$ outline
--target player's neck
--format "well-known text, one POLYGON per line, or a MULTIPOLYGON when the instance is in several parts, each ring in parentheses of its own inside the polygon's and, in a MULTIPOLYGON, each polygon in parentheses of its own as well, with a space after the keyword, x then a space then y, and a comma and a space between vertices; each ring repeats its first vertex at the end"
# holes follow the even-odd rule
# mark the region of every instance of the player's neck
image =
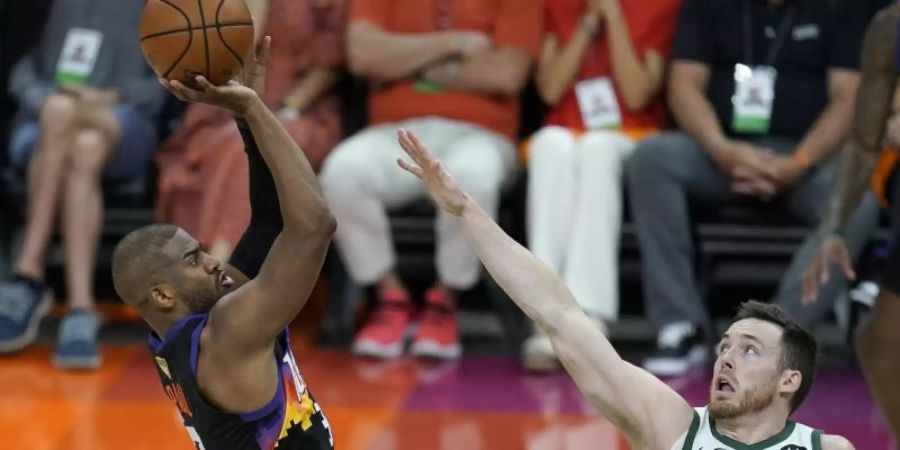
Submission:
POLYGON ((147 317, 146 320, 147 322, 157 335, 159 338, 164 340, 169 330, 176 324, 178 320, 173 319, 165 317, 152 317, 154 318, 147 317))
POLYGON ((746 444, 751 445, 763 441, 776 435, 783 430, 787 422, 788 414, 780 412, 774 404, 759 412, 742 416, 734 419, 724 420, 717 420, 715 423, 716 431, 721 435, 746 444))

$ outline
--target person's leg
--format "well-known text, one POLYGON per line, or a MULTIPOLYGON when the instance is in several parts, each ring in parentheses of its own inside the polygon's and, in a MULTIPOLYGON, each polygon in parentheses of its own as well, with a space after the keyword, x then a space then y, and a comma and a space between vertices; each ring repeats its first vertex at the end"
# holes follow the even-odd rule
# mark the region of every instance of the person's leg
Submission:
POLYGON ((402 152, 396 140, 396 123, 367 129, 340 143, 324 162, 320 178, 323 193, 338 223, 335 239, 340 256, 352 280, 359 285, 377 285, 379 297, 377 310, 368 324, 361 329, 354 340, 353 349, 356 354, 386 358, 401 356, 403 349, 404 337, 410 320, 411 306, 408 294, 394 271, 396 258, 386 209, 408 203, 424 193, 414 176, 404 176, 395 162, 402 152))
MULTIPOLYGON (((476 254, 469 244, 456 218, 440 210, 437 217, 436 243, 438 283, 426 295, 427 309, 411 349, 412 353, 417 356, 449 359, 458 357, 461 353, 456 320, 456 304, 454 293, 472 288, 479 280, 481 264, 476 254)), ((427 121, 423 138, 427 142, 435 142, 434 150, 462 188, 490 214, 496 216, 502 186, 509 178, 515 163, 515 149, 511 141, 485 129, 459 122, 432 118, 427 121)))
MULTIPOLYGON (((804 241, 802 245, 794 254, 790 266, 782 278, 775 298, 776 302, 789 314, 807 326, 815 326, 825 319, 830 312, 834 310, 835 303, 841 295, 848 294, 849 283, 842 271, 834 266, 829 281, 824 286, 820 287, 817 302, 804 306, 801 301, 802 279, 804 272, 820 248, 822 236, 813 231, 804 241)), ((832 160, 815 169, 796 186, 785 194, 785 205, 793 216, 802 223, 811 227, 817 226, 823 217, 834 180, 836 161, 832 160)), ((873 194, 867 194, 854 213, 847 227, 845 240, 852 260, 856 261, 864 249, 868 240, 877 227, 879 218, 879 209, 873 194)))
POLYGON ((76 109, 75 101, 69 96, 56 95, 49 98, 42 109, 40 116, 40 136, 35 153, 28 166, 28 214, 25 237, 21 253, 16 264, 16 272, 38 281, 43 281, 45 267, 44 260, 53 225, 63 178, 63 171, 70 153, 75 131, 74 124, 76 109))
POLYGON ((869 386, 873 398, 879 406, 893 432, 895 438, 900 439, 900 383, 897 383, 897 375, 900 371, 900 354, 897 350, 900 345, 900 282, 900 206, 900 173, 895 173, 890 185, 890 215, 893 231, 893 249, 881 276, 880 293, 870 317, 870 322, 860 330, 859 336, 855 343, 856 352, 869 386))
POLYGON ((582 307, 593 317, 605 321, 615 321, 618 313, 618 272, 619 240, 621 228, 623 192, 622 179, 624 169, 623 163, 635 148, 635 143, 624 134, 604 132, 590 132, 579 141, 577 153, 578 182, 573 229, 569 237, 569 250, 565 265, 565 281, 582 307))
POLYGON ((69 311, 60 325, 53 361, 57 367, 73 369, 90 369, 98 367, 101 361, 97 343, 100 319, 94 308, 95 304, 93 289, 96 253, 102 231, 104 211, 101 183, 104 177, 121 182, 143 177, 149 165, 156 142, 149 123, 132 107, 122 106, 116 109, 97 109, 92 112, 89 121, 75 134, 64 181, 62 224, 66 254, 66 271, 69 311))
POLYGON ((731 197, 729 178, 720 171, 706 151, 684 133, 672 132, 650 137, 639 143, 627 165, 628 171, 629 200, 640 248, 646 310, 653 323, 661 328, 657 341, 658 351, 644 362, 645 368, 658 375, 674 375, 681 374, 704 360, 707 354, 702 338, 702 328, 708 324, 708 314, 695 279, 695 250, 688 199, 714 204, 720 203, 731 197))
MULTIPOLYGON (((569 240, 576 209, 574 203, 577 183, 576 136, 572 131, 561 127, 548 126, 536 133, 530 143, 528 167, 527 220, 528 244, 532 252, 562 277, 563 263, 569 244, 569 240)), ((522 350, 523 364, 526 369, 541 372, 557 370, 561 368, 549 338, 536 324, 532 324, 533 333, 523 344, 522 350)))
POLYGON ((63 171, 72 139, 75 114, 75 103, 70 97, 54 95, 48 99, 41 111, 38 123, 26 123, 14 132, 10 148, 10 158, 14 167, 27 172, 28 196, 28 209, 23 247, 15 265, 15 277, 0 284, 0 352, 16 351, 30 344, 36 337, 40 321, 52 308, 52 293, 43 283, 45 270, 44 259, 57 207, 63 171))
POLYGON ((575 198, 577 165, 576 164, 576 136, 565 128, 550 126, 542 129, 531 139, 528 165, 527 220, 528 244, 531 251, 557 273, 561 274, 575 208, 574 202, 575 198))

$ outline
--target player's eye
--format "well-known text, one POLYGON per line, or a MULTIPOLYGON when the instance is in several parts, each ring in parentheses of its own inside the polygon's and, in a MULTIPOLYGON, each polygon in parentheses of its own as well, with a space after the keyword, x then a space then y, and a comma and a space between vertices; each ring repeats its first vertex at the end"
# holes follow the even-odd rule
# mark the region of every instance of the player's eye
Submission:
POLYGON ((754 346, 750 345, 746 345, 748 346, 745 346, 744 351, 746 354, 754 355, 758 355, 758 351, 757 350, 754 346))

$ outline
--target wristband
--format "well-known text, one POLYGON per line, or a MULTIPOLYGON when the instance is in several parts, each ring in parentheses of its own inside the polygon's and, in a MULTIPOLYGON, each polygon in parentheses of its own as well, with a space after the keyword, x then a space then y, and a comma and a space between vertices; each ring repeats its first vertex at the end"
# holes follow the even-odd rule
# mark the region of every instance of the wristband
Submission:
POLYGON ((801 150, 797 150, 792 155, 790 159, 805 169, 809 169, 812 165, 812 161, 807 151, 801 150))

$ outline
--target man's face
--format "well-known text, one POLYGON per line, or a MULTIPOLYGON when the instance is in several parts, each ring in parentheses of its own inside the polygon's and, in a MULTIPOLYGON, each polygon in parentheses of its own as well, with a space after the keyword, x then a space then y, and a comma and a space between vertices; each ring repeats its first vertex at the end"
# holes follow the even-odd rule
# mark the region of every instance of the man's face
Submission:
POLYGON ((176 233, 162 249, 163 254, 167 256, 171 262, 166 270, 165 282, 174 289, 176 301, 183 304, 193 313, 208 312, 215 303, 229 291, 234 282, 230 277, 226 276, 220 262, 201 250, 199 242, 180 228, 176 233))
POLYGON ((755 319, 746 319, 734 323, 724 335, 717 349, 718 356, 714 368, 714 374, 710 389, 710 414, 717 419, 729 419, 760 411, 772 404, 779 394, 778 386, 782 375, 783 329, 772 323, 755 319))

